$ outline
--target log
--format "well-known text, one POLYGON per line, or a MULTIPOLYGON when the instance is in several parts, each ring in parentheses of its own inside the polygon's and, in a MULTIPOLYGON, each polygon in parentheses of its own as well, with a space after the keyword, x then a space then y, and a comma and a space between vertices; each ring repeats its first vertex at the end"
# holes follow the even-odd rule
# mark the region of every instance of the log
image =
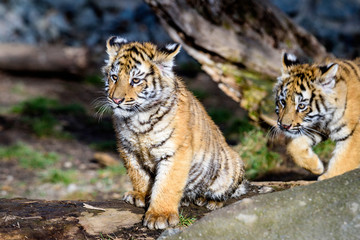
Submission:
POLYGON ((85 69, 88 67, 89 61, 88 52, 86 48, 55 46, 36 46, 20 44, 14 44, 2 43, 0 46, 0 70, 18 72, 48 72, 78 74, 83 74, 85 69))
POLYGON ((247 0, 243 1, 233 0, 176 0, 172 1, 166 0, 144 0, 150 5, 173 40, 182 44, 185 50, 201 64, 203 70, 218 84, 219 88, 248 111, 251 118, 258 121, 262 115, 263 120, 270 122, 274 119, 273 110, 272 90, 276 77, 280 75, 282 51, 286 50, 304 58, 320 60, 330 56, 322 45, 309 33, 294 23, 280 10, 266 0, 247 0))
MULTIPOLYGON (((119 200, 95 201, 54 201, 23 199, 0 199, 0 239, 15 240, 32 240, 55 239, 60 240, 123 239, 155 239, 161 234, 162 230, 150 230, 142 226, 142 219, 145 212, 144 208, 138 208, 119 200)), ((301 185, 308 184, 308 182, 303 181, 299 182, 264 182, 252 183, 256 185, 255 187, 270 186, 278 191, 301 185)), ((196 206, 191 204, 187 207, 181 207, 180 212, 185 216, 194 217, 198 220, 209 212, 206 208, 196 206)), ((259 193, 250 190, 247 194, 243 195, 240 199, 251 197, 259 193)), ((226 205, 230 204, 237 200, 232 199, 227 202, 226 205)))

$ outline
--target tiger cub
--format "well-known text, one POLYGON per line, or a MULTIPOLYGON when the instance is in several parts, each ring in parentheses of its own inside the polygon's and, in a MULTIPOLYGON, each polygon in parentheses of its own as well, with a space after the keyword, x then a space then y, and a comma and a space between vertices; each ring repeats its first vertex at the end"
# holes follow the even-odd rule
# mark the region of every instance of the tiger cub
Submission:
POLYGON ((287 148, 288 151, 298 165, 309 170, 315 174, 322 174, 317 180, 327 179, 354 169, 360 167, 360 127, 358 126, 360 118, 360 60, 353 61, 341 60, 336 59, 322 64, 300 64, 294 55, 285 53, 283 57, 283 69, 282 74, 275 88, 276 96, 276 111, 278 116, 277 126, 288 136, 292 139, 287 148), (311 147, 328 138, 336 142, 336 146, 328 165, 327 171, 324 174, 324 165, 313 151, 311 147))
POLYGON ((229 147, 220 131, 207 114, 203 107, 198 101, 186 88, 183 82, 175 76, 172 70, 174 58, 180 51, 180 44, 171 44, 161 49, 150 43, 129 42, 121 37, 112 37, 107 40, 107 51, 109 59, 103 69, 107 102, 113 111, 113 123, 116 131, 118 143, 118 149, 123 159, 133 186, 133 191, 127 192, 124 197, 125 202, 141 207, 148 206, 144 219, 143 224, 151 229, 160 229, 176 225, 179 221, 178 207, 181 201, 185 204, 192 202, 202 205, 206 204, 209 209, 214 209, 221 206, 223 201, 240 193, 243 188, 244 165, 238 154, 229 147))

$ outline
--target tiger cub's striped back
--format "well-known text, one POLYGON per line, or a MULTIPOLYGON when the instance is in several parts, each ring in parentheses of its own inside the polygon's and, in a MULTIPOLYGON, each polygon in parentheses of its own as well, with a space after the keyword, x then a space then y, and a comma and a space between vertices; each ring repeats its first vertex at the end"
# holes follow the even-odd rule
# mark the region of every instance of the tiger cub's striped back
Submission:
POLYGON ((176 77, 172 71, 173 61, 181 47, 177 44, 168 45, 161 50, 151 43, 128 42, 124 39, 117 37, 112 37, 107 42, 108 62, 103 68, 108 104, 113 110, 113 121, 117 135, 119 151, 123 159, 133 185, 133 191, 126 193, 124 197, 125 201, 142 207, 146 205, 148 199, 149 206, 144 219, 144 225, 150 228, 164 228, 170 225, 175 225, 178 221, 178 209, 181 199, 184 204, 188 202, 194 202, 200 205, 207 204, 208 208, 213 209, 222 205, 222 201, 240 192, 244 174, 244 167, 239 155, 229 147, 218 128, 213 122, 197 99, 188 91, 182 81, 176 77))
POLYGON ((276 110, 278 114, 278 125, 280 130, 293 139, 288 146, 288 150, 297 164, 311 171, 316 174, 323 174, 318 178, 320 180, 332 177, 354 169, 360 167, 360 127, 358 126, 360 119, 360 60, 351 61, 335 59, 326 63, 314 64, 300 64, 295 56, 290 54, 283 55, 283 75, 279 78, 279 82, 275 88, 276 96, 276 110), (311 147, 328 138, 336 142, 336 146, 333 156, 329 162, 327 171, 324 174, 324 168, 323 164, 312 150, 311 147))

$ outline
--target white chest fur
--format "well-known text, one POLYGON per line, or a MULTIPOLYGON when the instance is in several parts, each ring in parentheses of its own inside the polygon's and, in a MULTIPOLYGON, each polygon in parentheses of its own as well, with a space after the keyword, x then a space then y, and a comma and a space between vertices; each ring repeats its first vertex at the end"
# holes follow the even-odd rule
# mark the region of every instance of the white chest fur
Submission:
POLYGON ((172 122, 174 115, 173 111, 166 108, 161 107, 157 109, 143 113, 139 113, 130 118, 126 119, 114 115, 114 118, 118 141, 119 141, 126 151, 123 151, 127 154, 135 156, 145 165, 146 165, 151 169, 153 169, 158 161, 165 159, 173 155, 176 150, 176 145, 173 139, 175 132, 172 122))

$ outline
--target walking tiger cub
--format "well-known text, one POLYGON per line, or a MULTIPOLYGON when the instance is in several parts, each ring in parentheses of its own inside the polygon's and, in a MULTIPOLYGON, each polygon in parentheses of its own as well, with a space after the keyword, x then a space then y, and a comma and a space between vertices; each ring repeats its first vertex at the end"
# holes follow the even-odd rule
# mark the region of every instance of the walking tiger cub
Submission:
POLYGON ((316 174, 323 174, 317 179, 321 180, 333 177, 354 169, 360 167, 360 129, 359 125, 360 115, 360 60, 353 61, 341 60, 336 59, 324 64, 299 64, 296 57, 291 54, 284 54, 283 59, 283 75, 279 77, 279 81, 275 88, 276 96, 276 111, 278 115, 278 126, 286 135, 293 138, 287 148, 296 163, 300 166, 307 169, 316 174), (312 150, 312 147, 328 137, 336 142, 336 146, 325 173, 323 164, 312 150))
POLYGON ((245 186, 243 182, 244 172, 244 165, 238 154, 229 147, 217 126, 213 122, 197 99, 186 89, 184 83, 174 75, 172 70, 174 58, 180 51, 180 44, 172 44, 160 49, 150 43, 129 42, 121 37, 112 37, 107 40, 107 51, 109 58, 103 68, 107 105, 113 109, 113 121, 117 136, 118 144, 118 149, 123 159, 133 186, 133 190, 125 194, 124 200, 139 207, 148 206, 144 219, 144 225, 150 228, 160 229, 175 225, 179 222, 178 208, 180 203, 186 204, 192 202, 214 209, 222 206, 222 202, 228 198, 240 195, 245 186))

